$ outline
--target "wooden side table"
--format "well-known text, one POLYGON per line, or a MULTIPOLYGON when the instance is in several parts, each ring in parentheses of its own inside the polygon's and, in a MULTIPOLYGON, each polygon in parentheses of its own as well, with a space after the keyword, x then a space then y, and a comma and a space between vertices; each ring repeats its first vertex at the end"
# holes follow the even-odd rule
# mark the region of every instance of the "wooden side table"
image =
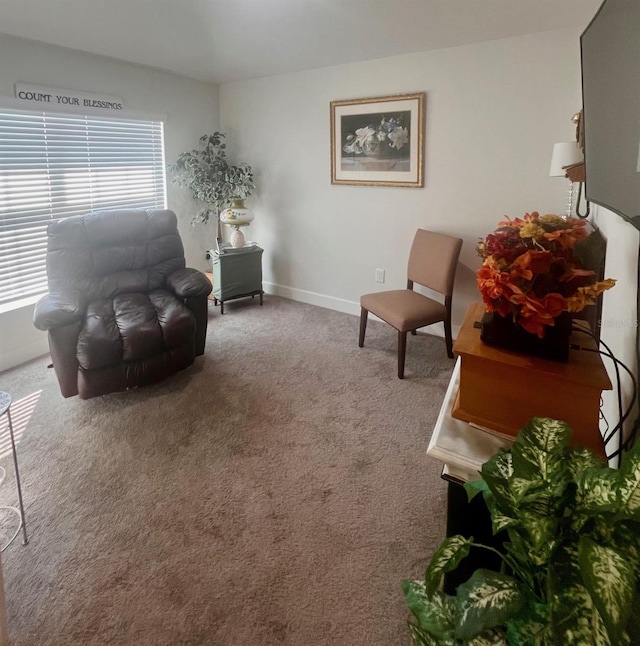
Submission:
MULTIPOLYGON (((507 437, 514 437, 522 426, 532 417, 548 417, 564 421, 572 427, 574 444, 585 446, 604 458, 605 452, 599 426, 600 392, 613 388, 599 353, 571 349, 568 362, 559 362, 520 354, 489 346, 480 340, 480 328, 475 325, 485 311, 482 302, 470 306, 453 348, 460 358, 460 383, 451 415, 455 418, 484 427, 507 437)), ((593 341, 585 334, 574 333, 570 341, 581 346, 595 348, 593 341)))

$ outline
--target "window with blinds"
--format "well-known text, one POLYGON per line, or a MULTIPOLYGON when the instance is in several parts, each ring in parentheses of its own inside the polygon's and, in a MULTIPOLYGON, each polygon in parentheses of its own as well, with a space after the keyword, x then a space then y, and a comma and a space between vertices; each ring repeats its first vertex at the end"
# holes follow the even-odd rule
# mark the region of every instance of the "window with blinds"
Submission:
POLYGON ((47 226, 53 221, 99 209, 126 208, 166 208, 165 172, 162 122, 17 110, 0 109, 0 306, 15 301, 46 292, 47 286, 45 261, 47 241, 47 226))

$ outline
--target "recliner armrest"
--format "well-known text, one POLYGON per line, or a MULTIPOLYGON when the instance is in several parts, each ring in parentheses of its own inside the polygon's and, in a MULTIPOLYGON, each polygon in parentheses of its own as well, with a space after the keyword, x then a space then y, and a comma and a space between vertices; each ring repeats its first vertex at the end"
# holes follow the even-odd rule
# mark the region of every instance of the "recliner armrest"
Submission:
POLYGON ((172 290, 179 298, 183 299, 200 296, 206 297, 211 293, 212 289, 211 281, 201 271, 191 268, 185 268, 176 271, 169 275, 166 282, 168 288, 172 290))
POLYGON ((33 323, 37 329, 45 331, 74 323, 82 319, 85 311, 85 304, 81 292, 69 292, 64 294, 57 294, 49 293, 42 297, 36 304, 33 317, 33 323))

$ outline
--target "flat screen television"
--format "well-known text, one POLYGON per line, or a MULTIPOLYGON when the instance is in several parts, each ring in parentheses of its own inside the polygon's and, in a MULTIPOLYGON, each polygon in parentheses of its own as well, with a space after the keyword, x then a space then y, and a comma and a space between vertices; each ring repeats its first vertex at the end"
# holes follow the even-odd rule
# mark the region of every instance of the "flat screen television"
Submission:
POLYGON ((640 229, 640 0, 604 0, 599 10, 580 37, 581 49, 585 169, 585 192, 587 200, 610 209, 640 229))

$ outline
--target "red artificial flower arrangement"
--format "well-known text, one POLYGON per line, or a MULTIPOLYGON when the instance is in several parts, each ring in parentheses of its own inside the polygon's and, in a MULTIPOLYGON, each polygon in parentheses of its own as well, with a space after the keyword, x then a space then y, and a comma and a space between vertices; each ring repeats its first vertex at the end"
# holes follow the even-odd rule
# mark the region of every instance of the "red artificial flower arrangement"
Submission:
POLYGON ((615 281, 610 279, 597 281, 595 272, 582 266, 576 256, 577 246, 589 236, 585 220, 569 217, 565 218, 552 214, 540 216, 536 211, 522 218, 508 219, 499 223, 497 229, 477 244, 477 249, 484 262, 477 273, 477 283, 487 310, 511 318, 526 331, 543 339, 548 326, 554 326, 556 318, 563 312, 579 312, 588 305, 592 305, 600 294, 614 285, 615 281))

